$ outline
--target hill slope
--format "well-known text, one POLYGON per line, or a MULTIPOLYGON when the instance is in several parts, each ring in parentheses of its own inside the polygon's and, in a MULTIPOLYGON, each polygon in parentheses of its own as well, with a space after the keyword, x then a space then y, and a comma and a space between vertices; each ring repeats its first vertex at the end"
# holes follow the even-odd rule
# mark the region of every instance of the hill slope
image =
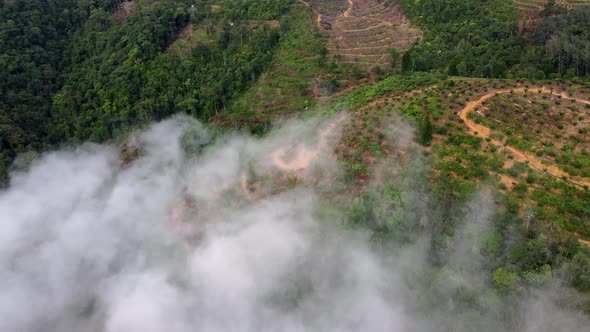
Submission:
POLYGON ((0 194, 0 214, 16 221, 1 232, 0 274, 15 298, 35 299, 35 306, 23 301, 0 301, 0 320, 17 330, 53 329, 77 332, 76 326, 105 327, 114 331, 151 328, 163 330, 171 320, 179 331, 194 329, 231 330, 379 330, 520 331, 543 326, 556 331, 583 330, 590 314, 590 112, 589 9, 581 5, 569 11, 548 12, 525 34, 518 34, 518 4, 510 0, 330 1, 248 0, 136 1, 124 16, 120 2, 64 2, 41 21, 41 5, 27 2, 2 7, 0 72, 3 92, 0 119, 1 173, 16 159, 10 181, 0 194), (45 36, 38 27, 41 22, 66 34, 45 36), (77 8, 70 21, 58 18, 68 4, 77 8), (43 153, 61 144, 69 144, 61 152, 43 153), (18 106, 36 93, 39 98, 18 106), (14 302, 20 315, 10 314, 14 302))

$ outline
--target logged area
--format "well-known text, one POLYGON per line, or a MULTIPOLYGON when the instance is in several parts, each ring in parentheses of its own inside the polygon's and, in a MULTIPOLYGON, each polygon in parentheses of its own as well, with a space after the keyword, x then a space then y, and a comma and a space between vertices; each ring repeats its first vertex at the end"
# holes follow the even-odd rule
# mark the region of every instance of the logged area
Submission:
POLYGON ((339 63, 355 65, 367 69, 379 66, 386 68, 391 66, 392 60, 390 50, 395 49, 399 52, 405 51, 413 44, 421 39, 422 33, 419 29, 412 25, 401 9, 401 4, 386 4, 382 1, 377 0, 359 1, 350 0, 345 2, 318 2, 314 4, 319 13, 317 21, 321 29, 327 32, 330 37, 327 47, 330 52, 331 57, 339 63))

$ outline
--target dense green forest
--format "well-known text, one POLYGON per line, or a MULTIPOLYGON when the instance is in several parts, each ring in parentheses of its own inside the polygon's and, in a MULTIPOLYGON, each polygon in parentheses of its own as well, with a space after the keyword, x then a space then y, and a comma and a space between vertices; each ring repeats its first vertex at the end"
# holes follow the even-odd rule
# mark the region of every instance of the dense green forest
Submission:
MULTIPOLYGON (((156 4, 128 17, 123 25, 85 33, 73 39, 76 46, 65 53, 72 63, 64 72, 64 87, 53 99, 54 124, 49 136, 55 141, 61 141, 65 137, 84 140, 102 141, 138 124, 162 119, 176 112, 184 112, 205 120, 223 108, 227 101, 243 91, 250 81, 259 75, 271 59, 273 48, 277 45, 280 35, 278 31, 265 26, 252 30, 240 25, 232 27, 226 20, 210 27, 211 43, 196 46, 188 57, 180 57, 165 52, 176 32, 187 24, 190 18, 192 24, 198 24, 204 16, 202 8, 191 8, 201 16, 191 15, 185 6, 169 6, 156 4)), ((109 23, 92 21, 93 25, 106 27, 109 23)))
POLYGON ((0 85, 1 96, 0 101, 0 176, 5 177, 8 165, 17 153, 32 149, 39 149, 46 146, 46 125, 50 117, 52 96, 61 86, 60 72, 68 64, 63 58, 63 53, 69 42, 69 36, 81 27, 85 18, 85 12, 76 1, 63 1, 51 2, 50 6, 48 1, 24 0, 26 1, 3 1, 0 5, 0 85))
POLYGON ((252 21, 277 19, 288 10, 290 1, 261 1, 181 1, 135 2, 134 10, 122 20, 113 15, 122 2, 90 2, 60 1, 56 3, 44 1, 9 2, 1 8, 0 49, 5 50, 0 58, 2 93, 0 120, 2 152, 0 156, 0 177, 5 178, 8 167, 18 153, 44 149, 64 142, 103 141, 120 135, 128 130, 182 111, 204 120, 209 119, 243 91, 267 66, 281 36, 289 27, 263 24, 252 29, 252 21), (189 24, 199 33, 204 33, 204 42, 194 43, 188 55, 180 56, 167 50, 189 24))
POLYGON ((425 32, 424 42, 415 45, 404 57, 404 71, 419 71, 440 70, 454 76, 541 79, 561 77, 582 77, 588 75, 590 38, 590 8, 586 6, 577 7, 571 11, 552 8, 543 12, 544 17, 534 32, 529 35, 519 35, 517 11, 512 0, 465 1, 451 0, 439 1, 435 0, 417 1, 409 0, 403 2, 406 11, 425 32))

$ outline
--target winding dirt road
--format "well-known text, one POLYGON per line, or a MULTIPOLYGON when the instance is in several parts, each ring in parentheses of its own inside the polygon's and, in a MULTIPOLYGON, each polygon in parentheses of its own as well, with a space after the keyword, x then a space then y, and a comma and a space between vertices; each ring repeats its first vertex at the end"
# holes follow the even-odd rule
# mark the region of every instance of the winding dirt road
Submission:
MULTIPOLYGON (((478 133, 477 135, 485 139, 490 137, 490 129, 482 125, 476 123, 472 120, 468 118, 468 114, 473 111, 485 101, 499 94, 514 93, 526 93, 549 94, 559 96, 563 99, 573 100, 574 99, 579 102, 590 105, 590 101, 571 97, 564 92, 558 93, 545 87, 539 89, 528 89, 522 88, 499 90, 484 95, 477 100, 469 103, 459 112, 459 116, 472 131, 478 133)), ((590 179, 586 178, 580 178, 574 179, 566 172, 554 165, 549 165, 543 164, 541 159, 534 155, 517 149, 510 146, 505 146, 498 140, 491 139, 490 143, 497 145, 503 146, 515 156, 515 160, 522 162, 528 161, 528 166, 536 171, 545 172, 560 179, 565 178, 572 183, 580 187, 590 186, 590 179)))
POLYGON ((343 16, 345 17, 349 17, 353 7, 353 2, 352 0, 348 0, 349 7, 348 8, 344 13, 343 16))

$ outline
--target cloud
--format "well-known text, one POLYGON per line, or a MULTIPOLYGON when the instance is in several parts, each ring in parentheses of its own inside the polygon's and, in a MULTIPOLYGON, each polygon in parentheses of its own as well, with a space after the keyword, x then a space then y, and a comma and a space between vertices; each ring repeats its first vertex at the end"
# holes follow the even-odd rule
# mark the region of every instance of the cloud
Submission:
MULTIPOLYGON (((288 122, 264 139, 237 134, 215 137, 194 120, 179 117, 154 125, 146 131, 132 134, 129 145, 143 151, 137 160, 122 166, 116 148, 103 145, 87 145, 47 154, 35 161, 28 171, 12 175, 10 188, 0 194, 0 331, 120 332, 157 331, 411 331, 446 330, 439 315, 420 310, 425 291, 419 281, 430 268, 427 257, 430 248, 427 237, 393 252, 381 253, 370 244, 369 233, 342 228, 338 212, 322 217, 325 202, 313 187, 317 182, 328 185, 339 177, 337 163, 331 156, 331 148, 345 117, 288 122)), ((466 234, 452 256, 453 265, 465 266, 464 253, 474 247, 466 234)), ((532 311, 535 317, 556 309, 540 306, 532 311)), ((488 221, 490 212, 480 212, 468 218, 488 221)), ((475 199, 471 210, 484 204, 475 199)), ((420 188, 413 196, 420 197, 424 193, 420 188)))

